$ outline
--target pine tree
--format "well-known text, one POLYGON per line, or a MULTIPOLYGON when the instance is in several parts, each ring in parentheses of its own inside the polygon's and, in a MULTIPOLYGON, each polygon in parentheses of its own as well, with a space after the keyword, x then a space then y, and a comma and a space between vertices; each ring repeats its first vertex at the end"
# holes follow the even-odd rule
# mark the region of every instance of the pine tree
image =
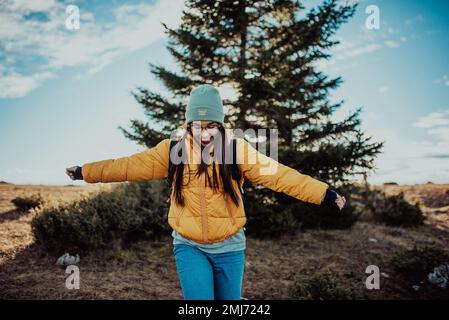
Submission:
MULTIPOLYGON (((341 77, 330 78, 318 70, 317 61, 331 58, 330 49, 338 43, 333 37, 338 28, 354 14, 357 5, 339 5, 336 0, 325 1, 316 8, 307 12, 300 1, 288 0, 187 0, 181 23, 178 29, 171 29, 163 24, 169 37, 168 49, 178 63, 182 72, 178 73, 150 63, 151 72, 161 80, 173 96, 168 98, 140 87, 133 94, 151 121, 160 125, 162 129, 156 130, 148 123, 132 120, 130 131, 120 127, 127 138, 149 147, 166 137, 184 121, 185 102, 192 88, 197 85, 207 83, 217 86, 229 85, 235 89, 237 96, 236 100, 223 99, 228 110, 225 121, 230 123, 232 128, 249 129, 277 129, 279 134, 279 158, 280 162, 335 186, 342 185, 355 175, 370 172, 374 167, 374 160, 382 147, 382 143, 372 142, 370 137, 365 136, 360 127, 360 107, 341 122, 333 122, 330 117, 344 102, 330 103, 329 94, 341 84, 341 77)), ((295 199, 264 189, 255 191, 254 186, 247 185, 250 197, 255 197, 255 203, 270 203, 268 212, 279 212, 290 206, 292 217, 296 217, 295 210, 305 210, 295 199)), ((305 223, 295 218, 291 219, 296 222, 305 223)))

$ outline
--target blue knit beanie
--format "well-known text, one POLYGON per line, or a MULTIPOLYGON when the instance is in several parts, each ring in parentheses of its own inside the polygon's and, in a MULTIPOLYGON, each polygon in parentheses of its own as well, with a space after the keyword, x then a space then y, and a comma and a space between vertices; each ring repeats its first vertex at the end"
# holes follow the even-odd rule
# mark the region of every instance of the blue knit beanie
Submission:
POLYGON ((220 96, 219 92, 217 88, 211 85, 207 84, 203 84, 198 86, 191 90, 185 114, 186 120, 187 123, 198 120, 202 120, 215 121, 222 124, 224 123, 224 115, 222 100, 220 96))

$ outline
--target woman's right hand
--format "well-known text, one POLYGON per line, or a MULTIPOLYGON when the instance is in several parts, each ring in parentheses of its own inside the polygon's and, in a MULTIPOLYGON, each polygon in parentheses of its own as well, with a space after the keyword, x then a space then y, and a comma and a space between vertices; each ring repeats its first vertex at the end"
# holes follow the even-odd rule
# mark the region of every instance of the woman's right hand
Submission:
POLYGON ((66 174, 71 178, 69 179, 75 180, 82 179, 82 177, 79 177, 79 174, 81 170, 77 168, 81 168, 78 166, 72 166, 74 167, 66 168, 66 174))

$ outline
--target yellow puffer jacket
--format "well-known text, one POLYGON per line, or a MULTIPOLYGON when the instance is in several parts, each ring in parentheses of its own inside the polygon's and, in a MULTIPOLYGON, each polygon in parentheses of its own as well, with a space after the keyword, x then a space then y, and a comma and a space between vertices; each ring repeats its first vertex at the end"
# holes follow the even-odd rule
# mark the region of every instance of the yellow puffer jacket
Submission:
MULTIPOLYGON (((198 178, 194 176, 199 166, 197 163, 199 154, 193 151, 197 148, 187 149, 189 164, 184 171, 183 184, 187 184, 182 189, 185 205, 184 207, 178 206, 172 198, 168 216, 168 224, 184 237, 200 243, 213 243, 225 240, 236 233, 245 225, 247 220, 242 202, 241 195, 237 192, 240 206, 236 206, 231 199, 224 196, 223 187, 220 180, 219 193, 214 193, 211 187, 205 187, 205 175, 203 174, 198 178)), ((261 153, 254 148, 245 139, 237 138, 237 162, 244 178, 278 192, 282 192, 297 199, 315 204, 321 204, 323 200, 328 185, 309 176, 301 174, 296 170, 286 166, 261 153)), ((83 179, 88 183, 107 182, 138 181, 167 178, 168 172, 170 139, 164 139, 155 146, 145 151, 126 157, 106 160, 84 164, 82 168, 83 179)), ((208 165, 209 173, 212 177, 212 165, 208 165)), ((232 179, 235 189, 239 187, 234 179, 232 179)), ((216 169, 218 173, 218 163, 216 169)))

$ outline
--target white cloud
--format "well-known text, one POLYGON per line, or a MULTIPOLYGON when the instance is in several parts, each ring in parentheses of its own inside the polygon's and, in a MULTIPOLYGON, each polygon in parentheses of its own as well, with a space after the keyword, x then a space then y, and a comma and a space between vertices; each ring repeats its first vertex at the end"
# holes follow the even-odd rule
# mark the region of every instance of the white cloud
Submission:
POLYGON ((417 16, 407 19, 403 22, 408 26, 411 26, 416 24, 421 23, 425 21, 424 17, 421 15, 417 15, 417 16))
POLYGON ((447 111, 439 112, 433 112, 426 115, 420 118, 414 123, 413 124, 414 127, 421 128, 433 128, 439 126, 449 126, 449 110, 445 110, 447 111))
POLYGON ((26 12, 41 12, 48 11, 57 6, 57 2, 54 0, 41 0, 37 1, 21 0, 15 0, 13 1, 8 1, 6 4, 10 6, 11 9, 15 11, 26 12))
POLYGON ((39 86, 41 82, 47 79, 54 77, 55 75, 49 72, 41 72, 43 73, 38 73, 28 76, 24 76, 17 73, 13 73, 6 76, 2 76, 0 79, 0 98, 6 98, 21 97, 25 95, 39 86))
POLYGON ((399 47, 399 42, 398 42, 391 40, 387 40, 383 43, 385 43, 385 45, 391 48, 395 48, 399 47))
POLYGON ((372 53, 386 47, 391 48, 398 47, 400 43, 390 40, 381 41, 372 37, 360 38, 355 40, 340 39, 340 43, 332 51, 334 57, 329 60, 322 59, 314 64, 321 70, 327 70, 331 72, 339 72, 342 70, 357 67, 359 63, 355 58, 363 55, 372 53))
POLYGON ((447 127, 441 127, 433 128, 428 130, 428 134, 435 136, 438 140, 444 141, 448 141, 449 143, 449 126, 445 126, 447 127))
POLYGON ((360 27, 360 32, 355 33, 350 37, 341 38, 337 37, 339 44, 332 48, 331 53, 334 55, 332 59, 317 62, 316 66, 321 69, 331 72, 339 72, 344 69, 355 67, 358 65, 358 60, 354 58, 368 54, 371 54, 379 50, 386 48, 396 48, 400 46, 401 42, 405 42, 409 40, 409 37, 406 37, 400 34, 398 30, 389 26, 385 21, 382 21, 380 30, 373 32, 372 30, 368 30, 363 23, 360 27))
POLYGON ((410 140, 394 131, 392 128, 376 128, 374 132, 367 132, 379 141, 385 141, 383 151, 376 160, 376 164, 378 169, 369 179, 370 182, 376 184, 390 181, 394 181, 403 184, 423 183, 430 181, 437 183, 447 183, 449 180, 449 164, 446 157, 449 157, 449 139, 435 141, 423 140, 419 141, 415 140, 410 140))
POLYGON ((381 48, 381 45, 376 43, 371 43, 355 48, 354 48, 350 51, 348 51, 345 55, 348 57, 352 57, 357 56, 363 54, 370 53, 377 50, 381 48))
POLYGON ((449 180, 449 162, 447 161, 449 157, 449 110, 445 110, 440 112, 432 112, 418 119, 411 125, 416 128, 423 129, 423 139, 410 139, 406 136, 398 134, 393 128, 372 128, 368 130, 368 134, 374 136, 376 140, 385 141, 383 152, 376 161, 377 167, 380 169, 374 173, 370 179, 371 183, 382 183, 388 181, 395 181, 399 183, 420 183, 431 181, 438 183, 447 183, 449 180))
MULTIPOLYGON (((143 3, 139 4, 125 4, 113 9, 112 13, 114 17, 110 22, 100 24, 95 21, 95 13, 80 7, 81 28, 77 30, 66 30, 65 25, 66 16, 64 4, 52 0, 34 1, 15 0, 5 2, 0 13, 0 42, 4 49, 0 49, 0 54, 7 57, 12 56, 24 59, 40 59, 37 70, 28 74, 15 70, 15 59, 9 59, 10 64, 0 69, 0 75, 2 79, 0 83, 1 97, 15 97, 22 96, 34 89, 43 81, 63 67, 78 66, 84 66, 88 68, 87 73, 76 77, 81 78, 95 74, 116 59, 136 50, 141 49, 159 40, 165 36, 161 22, 166 23, 169 27, 174 28, 179 25, 184 5, 183 0, 175 0, 167 1, 159 0, 153 5, 143 3), (39 12, 48 18, 43 21, 35 19, 25 19, 30 12, 39 12)), ((35 65, 31 66, 36 69, 35 65)))

